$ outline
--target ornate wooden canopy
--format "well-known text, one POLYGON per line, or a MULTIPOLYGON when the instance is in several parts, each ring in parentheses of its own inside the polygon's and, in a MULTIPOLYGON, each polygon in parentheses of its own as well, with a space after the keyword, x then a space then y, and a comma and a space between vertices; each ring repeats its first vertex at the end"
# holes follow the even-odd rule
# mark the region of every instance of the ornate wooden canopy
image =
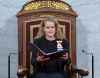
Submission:
POLYGON ((17 13, 18 23, 18 52, 19 50, 18 55, 19 53, 18 62, 18 66, 19 68, 17 69, 23 69, 24 67, 25 71, 27 68, 28 70, 27 74, 24 74, 24 76, 20 78, 24 78, 25 75, 25 78, 28 78, 28 76, 30 69, 30 53, 29 48, 27 44, 33 39, 30 38, 33 38, 36 34, 38 30, 41 26, 41 21, 43 21, 46 17, 51 16, 53 16, 59 23, 59 25, 61 29, 64 33, 65 36, 68 37, 70 47, 71 51, 70 49, 71 54, 72 64, 76 64, 76 18, 77 14, 76 13, 69 4, 63 1, 59 0, 32 0, 23 5, 22 9, 17 13))

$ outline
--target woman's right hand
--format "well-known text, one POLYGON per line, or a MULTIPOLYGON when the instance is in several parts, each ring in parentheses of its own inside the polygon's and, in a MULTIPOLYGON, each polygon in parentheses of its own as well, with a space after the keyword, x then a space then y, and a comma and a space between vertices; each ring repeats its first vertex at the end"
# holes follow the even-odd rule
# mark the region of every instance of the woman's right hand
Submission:
POLYGON ((41 56, 37 56, 36 60, 39 62, 44 62, 49 60, 51 58, 45 58, 42 54, 41 56))

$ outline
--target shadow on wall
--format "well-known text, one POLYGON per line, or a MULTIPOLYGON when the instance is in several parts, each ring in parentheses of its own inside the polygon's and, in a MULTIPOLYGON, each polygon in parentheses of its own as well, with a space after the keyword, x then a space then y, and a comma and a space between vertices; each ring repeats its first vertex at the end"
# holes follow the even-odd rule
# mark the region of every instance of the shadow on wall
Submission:
MULTIPOLYGON (((16 16, 13 16, 11 17, 6 21, 6 23, 5 23, 5 30, 7 35, 6 37, 9 38, 8 45, 7 48, 8 50, 11 54, 12 52, 17 53, 18 52, 18 30, 17 30, 17 19, 16 16), (10 37, 10 38, 9 37, 10 37)), ((18 56, 17 55, 11 55, 11 69, 10 69, 11 70, 11 78, 17 78, 16 71, 17 71, 17 68, 16 69, 18 61, 17 59, 18 59, 18 56)))
POLYGON ((88 34, 86 26, 83 24, 81 19, 79 18, 77 19, 76 30, 76 39, 77 53, 77 66, 82 67, 88 68, 88 56, 84 53, 86 52, 82 52, 82 50, 87 51, 88 49, 88 45, 87 40, 88 34))
MULTIPOLYGON (((0 52, 1 50, 0 55, 0 59, 3 59, 3 61, 0 61, 0 70, 1 68, 0 73, 0 77, 3 78, 7 78, 8 76, 8 71, 7 73, 8 69, 8 66, 7 68, 8 64, 8 55, 10 52, 14 52, 17 53, 18 51, 18 40, 17 36, 18 38, 17 33, 17 21, 15 16, 11 16, 13 17, 7 18, 4 22, 4 26, 2 26, 2 28, 0 30, 0 37, 1 35, 0 43, 1 41, 0 48, 0 52)), ((17 58, 18 60, 17 56, 18 55, 14 56, 13 55, 13 59, 11 59, 11 77, 13 78, 17 78, 16 73, 17 58)))
POLYGON ((4 26, 3 25, 4 30, 3 28, 4 31, 3 31, 5 34, 5 38, 7 39, 6 43, 7 41, 6 49, 9 51, 17 51, 18 47, 17 49, 18 45, 17 46, 18 42, 18 36, 17 23, 16 16, 12 16, 11 18, 7 19, 4 26))

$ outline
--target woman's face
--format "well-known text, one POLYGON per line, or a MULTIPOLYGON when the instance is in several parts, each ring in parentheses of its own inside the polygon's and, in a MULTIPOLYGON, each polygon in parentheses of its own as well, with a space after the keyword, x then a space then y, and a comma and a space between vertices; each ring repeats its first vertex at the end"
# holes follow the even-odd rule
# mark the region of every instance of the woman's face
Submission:
POLYGON ((43 24, 45 24, 44 29, 45 36, 54 37, 55 35, 56 30, 55 23, 51 21, 47 21, 43 24))

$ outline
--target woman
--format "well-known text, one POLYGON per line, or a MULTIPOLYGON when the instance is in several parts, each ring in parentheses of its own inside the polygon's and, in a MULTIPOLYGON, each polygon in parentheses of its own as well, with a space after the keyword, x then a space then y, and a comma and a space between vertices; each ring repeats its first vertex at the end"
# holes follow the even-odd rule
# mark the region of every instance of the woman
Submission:
MULTIPOLYGON (((38 55, 38 53, 39 53, 35 47, 33 47, 32 57, 31 62, 34 67, 34 74, 32 78, 68 78, 68 75, 66 71, 65 73, 64 67, 68 60, 68 52, 67 52, 60 57, 57 58, 59 59, 51 59, 50 57, 46 57, 43 55, 38 55)), ((34 44, 40 48, 40 49, 46 53, 54 52, 58 50, 68 49, 68 44, 67 40, 63 39, 65 38, 61 36, 63 36, 57 25, 57 22, 51 18, 49 18, 45 19, 42 23, 42 27, 40 31, 42 31, 38 33, 38 37, 34 40, 34 44), (41 37, 40 35, 41 33, 41 37)))

